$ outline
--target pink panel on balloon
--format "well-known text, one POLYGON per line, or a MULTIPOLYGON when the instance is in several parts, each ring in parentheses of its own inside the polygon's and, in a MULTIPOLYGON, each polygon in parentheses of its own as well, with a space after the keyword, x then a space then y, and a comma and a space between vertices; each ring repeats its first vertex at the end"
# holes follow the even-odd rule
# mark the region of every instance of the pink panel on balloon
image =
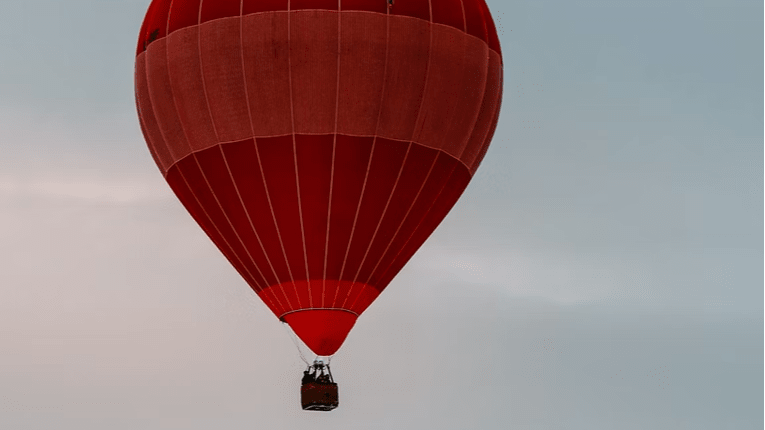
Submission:
POLYGON ((252 130, 250 125, 242 65, 242 51, 240 35, 241 29, 241 22, 239 18, 224 18, 208 22, 200 26, 200 54, 205 90, 211 113, 219 141, 224 142, 241 140, 252 136, 252 130))
POLYGON ((167 47, 168 69, 179 119, 182 124, 192 151, 198 151, 217 144, 217 140, 205 92, 204 92, 199 50, 199 27, 193 26, 176 31, 167 37, 167 47))
POLYGON ((443 26, 433 26, 432 43, 426 88, 424 93, 413 140, 424 145, 434 148, 443 149, 454 155, 454 148, 459 145, 452 141, 454 136, 446 134, 448 127, 459 102, 465 65, 465 58, 466 38, 464 33, 451 27, 443 26))
POLYGON ((497 119, 502 88, 502 69, 501 60, 498 54, 494 51, 490 51, 489 66, 489 73, 487 77, 486 89, 483 101, 475 128, 466 148, 460 158, 471 170, 471 175, 477 167, 476 161, 481 153, 489 143, 490 134, 497 119))
POLYGON ((387 71, 385 79, 384 96, 378 129, 378 134, 388 138, 409 141, 412 137, 418 116, 425 87, 426 77, 430 52, 430 23, 417 19, 401 17, 396 19, 390 19, 390 35, 388 49, 387 71))
POLYGON ((255 137, 278 136, 292 133, 292 121, 289 73, 285 73, 289 68, 288 12, 275 12, 250 15, 243 18, 242 27, 244 67, 253 131, 255 137))
POLYGON ((340 14, 341 24, 340 87, 338 115, 338 132, 358 136, 371 136, 376 134, 377 125, 382 99, 383 86, 385 82, 385 70, 387 35, 386 16, 361 12, 344 12, 340 14))
POLYGON ((151 45, 146 51, 148 86, 156 118, 164 139, 165 144, 173 159, 177 160, 187 155, 190 151, 182 125, 179 119, 177 111, 167 66, 166 39, 162 39, 151 45))
POLYGON ((147 142, 159 163, 160 170, 165 173, 175 161, 166 146, 155 115, 155 110, 150 95, 146 69, 146 53, 142 52, 136 59, 136 97, 146 134, 150 138, 147 142))
POLYGON ((308 134, 331 133, 335 131, 335 119, 337 92, 338 42, 338 13, 320 10, 303 10, 290 14, 290 60, 292 84, 292 97, 295 132, 308 134))

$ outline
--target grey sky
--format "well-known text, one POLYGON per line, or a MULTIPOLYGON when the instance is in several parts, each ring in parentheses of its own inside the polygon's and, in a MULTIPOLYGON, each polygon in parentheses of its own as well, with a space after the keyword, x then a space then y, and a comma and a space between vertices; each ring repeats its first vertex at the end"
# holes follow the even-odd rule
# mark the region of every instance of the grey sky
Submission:
POLYGON ((135 40, 148 0, 43 0, 0 3, 0 356, 0 428, 120 429, 297 428, 430 429, 762 429, 763 421, 763 2, 723 0, 669 1, 488 1, 500 33, 505 62, 505 94, 500 124, 485 161, 460 202, 429 241, 360 320, 332 364, 340 385, 341 407, 330 414, 303 413, 297 404, 301 362, 287 332, 237 275, 172 196, 146 149, 135 117, 132 78, 135 40))

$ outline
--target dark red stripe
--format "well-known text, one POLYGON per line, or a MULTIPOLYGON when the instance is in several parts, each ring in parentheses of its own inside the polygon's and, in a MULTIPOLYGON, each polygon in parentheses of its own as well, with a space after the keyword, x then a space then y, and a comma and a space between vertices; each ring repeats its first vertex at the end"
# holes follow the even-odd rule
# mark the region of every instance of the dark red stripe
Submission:
POLYGON ((168 28, 168 32, 171 33, 179 29, 197 25, 199 21, 199 17, 201 0, 193 0, 177 1, 173 1, 173 2, 169 17, 168 28))
POLYGON ((374 239, 370 245, 369 252, 357 280, 368 283, 374 271, 378 268, 381 259, 386 252, 390 250, 389 246, 396 235, 407 234, 407 231, 400 229, 424 184, 428 178, 439 152, 421 145, 413 144, 410 149, 397 186, 391 197, 387 210, 374 239))
POLYGON ((464 166, 456 160, 443 153, 439 153, 436 163, 422 191, 402 225, 401 229, 394 239, 385 255, 380 258, 378 267, 372 275, 369 283, 381 289, 388 285, 394 277, 433 231, 437 225, 431 225, 428 220, 442 219, 446 214, 456 200, 444 199, 443 194, 446 190, 447 185, 453 176, 463 178, 462 190, 470 179, 470 174, 464 166), (435 206, 441 201, 445 202, 447 207, 446 211, 435 206))
MULTIPOLYGON (((201 12, 201 23, 217 19, 229 17, 240 16, 241 0, 203 0, 201 12)), ((179 0, 173 0, 177 2, 179 0)))
POLYGON ((324 275, 325 247, 327 236, 327 225, 332 164, 332 157, 333 135, 318 135, 312 136, 296 135, 297 160, 300 188, 300 198, 306 250, 310 279, 321 279, 324 275))
POLYGON ((336 144, 335 161, 335 168, 332 192, 332 212, 330 216, 330 233, 328 245, 327 264, 327 279, 340 279, 345 256, 351 236, 351 232, 360 199, 368 162, 370 157, 373 138, 369 137, 353 137, 338 135, 336 144))
POLYGON ((466 187, 470 177, 469 172, 459 165, 450 176, 448 181, 443 188, 443 192, 428 210, 425 212, 421 222, 414 231, 410 239, 403 248, 397 249, 398 254, 385 272, 380 274, 381 278, 376 282, 380 285, 387 286, 425 241, 433 232, 454 205, 466 187))
MULTIPOLYGON (((271 11, 322 10, 363 11, 411 17, 446 25, 462 30, 485 41, 496 51, 500 52, 499 40, 487 6, 484 0, 443 0, 435 1, 425 0, 396 0, 394 6, 388 10, 387 0, 290 0, 206 0, 201 5, 201 23, 217 19, 271 11)), ((150 5, 140 33, 137 54, 143 51, 152 39, 165 37, 170 32, 198 24, 200 15, 200 0, 155 0, 150 5), (172 12, 168 11, 172 1, 172 12)))
MULTIPOLYGON (((432 14, 433 22, 450 26, 464 31, 465 29, 464 18, 461 0, 440 0, 438 1, 432 1, 432 14)), ((401 3, 405 2, 407 0, 402 0, 401 3)))
POLYGON ((264 183, 264 179, 260 169, 254 141, 250 139, 245 141, 230 143, 221 146, 224 153, 233 177, 247 211, 268 257, 267 266, 260 268, 264 272, 274 273, 278 283, 286 282, 291 279, 272 214, 264 183))
POLYGON ((247 283, 256 291, 259 289, 256 281, 248 272, 246 267, 235 252, 233 247, 227 242, 227 238, 223 236, 212 220, 197 200, 196 193, 190 189, 178 165, 174 165, 168 172, 165 178, 171 188, 188 212, 218 248, 247 283))
POLYGON ((366 185, 357 218, 356 227, 354 231, 348 253, 343 279, 357 280, 356 276, 362 263, 367 256, 367 252, 378 224, 384 214, 386 204, 392 192, 406 155, 409 144, 380 138, 376 138, 372 159, 366 181, 366 185))

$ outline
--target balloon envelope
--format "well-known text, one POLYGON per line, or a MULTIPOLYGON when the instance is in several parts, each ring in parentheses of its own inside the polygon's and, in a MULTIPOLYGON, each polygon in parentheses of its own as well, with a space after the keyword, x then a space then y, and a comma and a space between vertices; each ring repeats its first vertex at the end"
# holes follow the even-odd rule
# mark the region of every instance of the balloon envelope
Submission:
POLYGON ((391 6, 384 0, 154 0, 150 5, 139 36, 135 74, 136 97, 141 127, 152 155, 173 191, 197 222, 266 305, 318 355, 334 355, 357 320, 440 223, 465 189, 486 151, 498 119, 502 88, 502 59, 496 31, 484 0, 398 0, 391 6))

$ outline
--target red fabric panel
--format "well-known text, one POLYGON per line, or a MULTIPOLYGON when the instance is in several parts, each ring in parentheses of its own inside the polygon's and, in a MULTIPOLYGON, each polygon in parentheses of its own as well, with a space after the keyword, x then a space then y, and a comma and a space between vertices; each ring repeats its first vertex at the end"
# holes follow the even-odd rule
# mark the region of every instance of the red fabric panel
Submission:
POLYGON ((385 216, 380 222, 378 231, 369 247, 369 252, 360 273, 359 280, 369 284, 373 273, 378 267, 380 261, 384 254, 390 250, 390 245, 396 235, 400 233, 400 229, 422 189, 428 179, 439 152, 421 145, 414 144, 410 147, 397 185, 391 196, 385 216))
POLYGON ((156 152, 153 147, 150 143, 150 137, 147 129, 143 119, 143 115, 140 105, 137 106, 139 123, 144 139, 148 144, 147 145, 153 160, 160 170, 160 172, 164 175, 165 172, 162 171, 160 162, 156 152))
POLYGON ((445 132, 442 136, 442 146, 445 151, 456 157, 460 157, 464 150, 472 133, 480 112, 480 107, 483 101, 487 81, 489 52, 487 45, 482 41, 472 38, 465 38, 465 66, 460 80, 458 102, 451 117, 446 123, 445 132))
POLYGON ((226 18, 208 22, 200 26, 200 53, 205 90, 209 106, 219 141, 225 142, 242 140, 252 136, 252 129, 250 124, 242 66, 241 23, 239 18, 226 18))
POLYGON ((205 93, 202 89, 202 72, 199 53, 199 27, 194 26, 177 31, 167 37, 167 49, 168 71, 173 91, 173 95, 179 119, 183 127, 191 151, 198 151, 215 145, 217 141, 205 93))
MULTIPOLYGON (((167 181, 173 191, 190 214, 208 236, 235 268, 245 281, 255 290, 258 285, 227 240, 213 222, 193 191, 190 188, 177 163, 168 173, 166 176, 167 181)), ((193 157, 189 157, 187 163, 194 163, 193 157)))
POLYGON ((466 26, 466 32, 471 35, 475 36, 484 41, 488 41, 488 37, 487 28, 483 14, 482 7, 483 0, 462 0, 465 12, 466 26))
POLYGON ((267 288, 257 292, 258 296, 267 304, 272 312, 276 315, 281 315, 287 310, 282 303, 283 299, 279 301, 279 297, 283 297, 280 291, 275 290, 272 288, 267 288))
POLYGON ((154 0, 149 7, 146 17, 145 26, 142 30, 143 32, 139 41, 139 48, 138 52, 141 52, 149 47, 147 46, 155 41, 165 37, 167 33, 167 24, 169 11, 171 4, 171 0, 154 0))
POLYGON ((378 289, 361 282, 354 282, 347 280, 341 280, 315 278, 311 279, 288 280, 280 284, 275 284, 257 292, 269 294, 275 298, 280 299, 280 303, 284 304, 282 312, 275 314, 281 318, 285 313, 305 309, 342 309, 360 314, 369 306, 379 294, 378 289), (298 295, 302 297, 312 296, 314 305, 309 307, 305 302, 302 306, 297 306, 297 299, 298 295), (287 307, 285 297, 289 297, 291 305, 287 307), (340 305, 345 302, 345 306, 340 305))
POLYGON ((326 276, 327 279, 340 279, 358 207, 371 153, 373 138, 369 137, 353 137, 338 135, 335 146, 335 165, 332 194, 326 276))
POLYGON ((375 144, 363 194, 357 217, 357 221, 353 232, 342 279, 350 279, 357 280, 369 278, 360 272, 361 265, 367 257, 368 251, 379 224, 385 212, 388 202, 398 178, 403 163, 408 151, 409 144, 380 138, 376 138, 375 144))
POLYGON ((289 0, 243 0, 242 13, 244 15, 261 12, 270 11, 287 11, 289 0))
POLYGON ((292 101, 294 108, 294 124, 296 133, 333 133, 335 129, 335 119, 337 92, 338 38, 338 16, 337 12, 306 10, 291 14, 290 33, 290 57, 292 84, 292 101))
POLYGON ((155 7, 153 2, 151 3, 145 16, 140 29, 136 51, 136 57, 138 57, 141 53, 145 51, 146 47, 147 36, 148 34, 147 30, 152 13, 152 9, 155 7))
POLYGON ((201 23, 203 23, 216 19, 231 17, 238 17, 240 14, 242 0, 207 0, 202 2, 201 15, 201 23))
MULTIPOLYGON (((220 145, 208 150, 197 153, 196 158, 210 188, 215 194, 220 205, 222 211, 236 232, 244 247, 246 255, 240 255, 241 259, 254 262, 255 271, 251 274, 257 279, 259 284, 263 287, 274 284, 278 282, 269 266, 268 259, 261 248, 259 238, 250 220, 250 216, 243 205, 237 188, 223 152, 220 145)), ((241 142, 241 144, 253 144, 252 139, 241 142)))
POLYGON ((419 18, 423 20, 430 21, 430 4, 431 0, 396 0, 394 5, 389 12, 393 15, 399 15, 419 18))
MULTIPOLYGON (((446 183, 456 168, 467 169, 452 157, 439 151, 435 165, 427 166, 430 170, 425 183, 400 226, 397 234, 390 239, 390 244, 384 254, 379 260, 377 266, 369 279, 368 284, 377 286, 381 291, 390 281, 394 275, 387 275, 391 272, 397 273, 413 254, 401 258, 401 251, 408 243, 412 242, 412 236, 420 226, 423 219, 432 209, 434 203, 438 198, 446 183)), ((423 242, 414 242, 418 245, 423 242)))
MULTIPOLYGON (((376 134, 377 122, 379 116, 382 92, 385 79, 385 69, 387 34, 387 18, 382 15, 354 12, 345 12, 340 15, 341 23, 340 88, 338 115, 338 132, 352 135, 371 136, 376 134)), ((379 2, 385 4, 384 0, 379 2)))
POLYGON ((383 14, 387 14, 387 0, 341 0, 340 9, 343 11, 362 11, 375 12, 383 14))
POLYGON ((338 6, 339 0, 291 0, 289 6, 290 10, 314 9, 325 10, 333 10, 338 11, 338 6))
POLYGON ((136 86, 136 98, 142 123, 144 127, 146 136, 148 136, 147 143, 151 151, 158 163, 160 170, 165 174, 174 161, 169 151, 166 146, 156 118, 150 96, 146 70, 146 53, 143 53, 136 58, 136 72, 135 76, 136 86))
POLYGON ((172 0, 155 0, 157 7, 148 28, 149 32, 149 40, 156 37, 156 40, 163 38, 167 35, 168 21, 172 0), (152 31, 157 31, 156 36, 152 35, 152 31))
POLYGON ((409 141, 412 136, 417 119, 424 90, 430 50, 430 24, 418 20, 400 19, 391 19, 388 58, 383 101, 379 119, 378 134, 388 138, 409 141))
POLYGON ((268 257, 267 266, 260 268, 265 272, 271 272, 278 282, 285 282, 292 279, 282 250, 282 246, 271 209, 271 205, 266 190, 255 144, 251 139, 239 142, 228 143, 221 146, 225 155, 230 171, 250 219, 255 227, 259 240, 268 257))
POLYGON ((146 62, 149 92, 157 121, 167 148, 173 160, 177 160, 189 153, 189 148, 184 131, 178 116, 168 72, 166 49, 166 39, 162 39, 151 45, 146 52, 146 62))
POLYGON ((474 128, 473 133, 460 159, 471 169, 471 173, 475 171, 474 167, 478 167, 475 163, 478 156, 489 142, 487 138, 497 119, 499 111, 499 101, 501 97, 501 79, 502 71, 501 60, 498 54, 494 51, 490 51, 489 64, 489 71, 487 77, 486 89, 483 102, 480 109, 478 120, 474 128))
POLYGON ((470 172, 461 164, 455 164, 454 169, 441 189, 437 199, 423 211, 418 211, 417 215, 422 215, 420 222, 404 246, 400 248, 395 248, 399 253, 384 273, 380 273, 379 285, 387 285, 432 233, 454 205, 466 187, 471 177, 470 172))
MULTIPOLYGON (((293 13, 306 19, 296 21, 292 32, 301 36, 292 42, 292 83, 296 129, 303 134, 331 134, 335 129, 335 103, 339 96, 337 130, 348 135, 376 135, 400 141, 411 141, 417 117, 419 121, 414 141, 474 161, 480 152, 493 118, 476 121, 477 105, 484 79, 486 47, 481 42, 450 27, 434 26, 432 51, 427 23, 409 18, 390 18, 391 36, 386 66, 383 30, 386 19, 382 15, 344 11, 340 76, 341 92, 337 94, 337 13, 322 11, 303 11, 293 13), (307 21, 321 20, 323 36, 309 39, 307 21), (466 149, 467 136, 474 122, 479 129, 471 141, 477 146, 466 149), (425 71, 430 75, 426 89, 425 71)), ((167 139, 173 149, 171 163, 195 150, 201 150, 220 142, 244 140, 252 135, 266 137, 292 134, 292 107, 290 101, 290 61, 286 13, 267 13, 244 17, 244 72, 236 18, 225 18, 177 31, 159 43, 167 43, 167 67, 178 116, 190 148, 180 139, 167 139), (202 28, 204 65, 200 65, 197 28, 202 28), (206 87, 206 92, 199 91, 200 83, 206 87)), ((163 107, 159 124, 168 125, 163 107)), ((495 107, 488 98, 487 109, 495 107)))
POLYGON ((308 310, 291 313, 284 316, 284 320, 288 323, 295 333, 316 355, 327 356, 333 355, 340 347, 355 323, 357 316, 349 312, 337 310, 308 310))
POLYGON ((488 37, 488 41, 489 47, 501 56, 501 49, 499 39, 496 30, 494 22, 487 5, 484 0, 480 0, 480 4, 482 12, 483 17, 487 27, 488 37))
POLYGON ((433 30, 431 54, 426 88, 424 94, 413 139, 417 142, 433 148, 442 148, 451 154, 455 156, 455 147, 459 145, 453 141, 453 136, 447 135, 448 126, 460 100, 465 66, 466 46, 464 34, 453 28, 441 26, 434 26, 433 30))
MULTIPOLYGON (((271 203, 286 256, 291 275, 290 279, 307 279, 304 251, 300 212, 298 204, 298 197, 293 146, 293 136, 284 136, 269 138, 259 138, 256 142, 271 203)), ((299 306, 308 306, 308 297, 300 297, 299 306)))
POLYGON ((242 27, 244 44, 244 66, 253 131, 255 136, 278 136, 292 133, 292 120, 290 94, 289 63, 288 24, 288 13, 278 13, 260 14, 243 17, 242 27))
POLYGON ((358 282, 356 282, 353 287, 353 292, 346 304, 349 310, 353 311, 359 315, 364 312, 379 295, 380 294, 380 290, 372 286, 358 282))
MULTIPOLYGON (((333 156, 332 148, 334 139, 333 135, 296 135, 296 149, 300 194, 301 209, 303 216, 303 226, 307 255, 309 279, 324 279, 325 251, 327 240, 328 214, 333 156)), ((318 304, 313 297, 313 307, 318 304)), ((311 287, 316 288, 316 284, 311 287)))
POLYGON ((170 12, 168 26, 168 33, 170 34, 177 30, 198 25, 199 19, 201 0, 188 0, 182 1, 174 0, 170 12))
POLYGON ((465 27, 465 19, 463 14, 462 1, 464 0, 439 0, 431 2, 432 12, 432 22, 437 23, 444 24, 455 28, 464 31, 465 27))
MULTIPOLYGON (((249 257, 235 226, 230 221, 227 215, 222 209, 221 203, 217 196, 218 190, 212 188, 208 182, 207 173, 201 169, 195 153, 175 164, 185 180, 189 189, 193 191, 193 196, 206 213, 209 220, 208 227, 217 229, 228 245, 230 249, 229 253, 224 253, 230 261, 239 260, 244 270, 248 274, 247 278, 248 282, 253 289, 258 289, 266 287, 263 283, 262 278, 258 279, 259 273, 253 262, 249 257)), ((212 148, 207 150, 212 152, 219 149, 212 148)), ((215 172, 210 172, 210 175, 215 175, 215 172)))

